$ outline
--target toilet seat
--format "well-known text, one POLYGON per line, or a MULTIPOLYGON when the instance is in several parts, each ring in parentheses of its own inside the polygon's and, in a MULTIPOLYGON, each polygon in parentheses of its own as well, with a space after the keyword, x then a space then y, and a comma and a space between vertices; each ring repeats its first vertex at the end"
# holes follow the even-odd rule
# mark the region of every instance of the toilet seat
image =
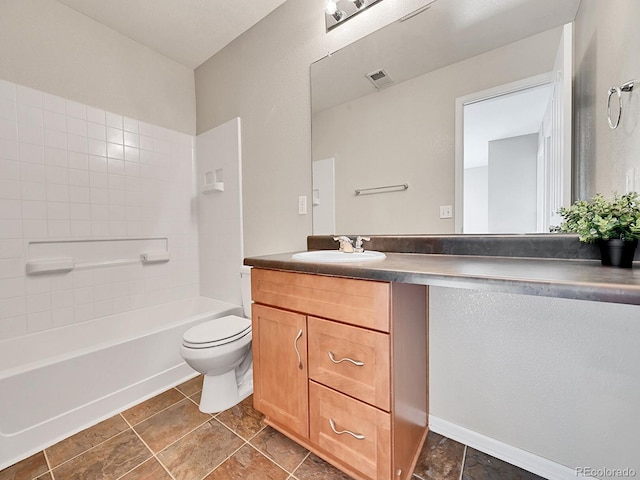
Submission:
POLYGON ((202 349, 220 346, 237 341, 242 338, 251 333, 251 320, 234 315, 230 315, 208 321, 191 328, 184 333, 182 345, 188 348, 202 349))

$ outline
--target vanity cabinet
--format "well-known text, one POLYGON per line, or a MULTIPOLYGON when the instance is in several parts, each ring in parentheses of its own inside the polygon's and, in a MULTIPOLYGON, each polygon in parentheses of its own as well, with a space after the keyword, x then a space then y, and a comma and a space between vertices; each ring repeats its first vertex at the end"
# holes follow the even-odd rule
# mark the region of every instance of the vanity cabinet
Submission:
POLYGON ((427 361, 427 286, 402 284, 254 268, 252 272, 254 388, 254 407, 265 415, 267 423, 356 479, 381 480, 406 480, 410 478, 427 431, 428 394, 427 361))

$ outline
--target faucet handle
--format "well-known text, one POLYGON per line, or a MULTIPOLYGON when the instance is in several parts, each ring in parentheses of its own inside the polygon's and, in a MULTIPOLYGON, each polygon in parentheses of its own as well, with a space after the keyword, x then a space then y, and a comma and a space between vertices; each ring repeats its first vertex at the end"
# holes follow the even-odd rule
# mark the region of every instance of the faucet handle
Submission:
POLYGON ((337 236, 333 237, 333 241, 338 241, 340 244, 339 250, 342 252, 349 253, 353 253, 354 251, 352 240, 349 237, 345 236, 337 236))
POLYGON ((357 236, 355 243, 355 252, 356 252, 360 253, 364 251, 363 244, 364 241, 370 241, 370 237, 367 237, 357 236))

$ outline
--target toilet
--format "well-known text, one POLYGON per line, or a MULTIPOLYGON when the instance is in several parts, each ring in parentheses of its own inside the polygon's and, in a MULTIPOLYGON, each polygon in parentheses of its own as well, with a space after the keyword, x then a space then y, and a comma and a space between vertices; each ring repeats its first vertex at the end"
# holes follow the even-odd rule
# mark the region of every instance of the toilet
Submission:
POLYGON ((252 336, 251 329, 251 286, 250 273, 251 267, 243 266, 240 273, 241 277, 242 300, 244 314, 247 318, 231 315, 210 320, 194 326, 184 333, 180 352, 183 359, 195 370, 205 375, 199 409, 205 413, 216 413, 232 407, 253 393, 253 375, 251 345, 252 336))

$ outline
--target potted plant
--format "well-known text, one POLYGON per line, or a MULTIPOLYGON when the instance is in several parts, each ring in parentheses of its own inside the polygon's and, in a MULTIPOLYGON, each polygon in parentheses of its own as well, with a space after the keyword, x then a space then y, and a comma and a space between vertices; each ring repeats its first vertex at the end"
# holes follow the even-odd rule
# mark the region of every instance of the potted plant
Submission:
POLYGON ((589 201, 579 200, 569 207, 563 207, 558 212, 564 220, 558 229, 563 232, 578 234, 581 242, 596 243, 600 246, 602 264, 627 268, 631 268, 640 233, 640 199, 637 192, 631 192, 621 196, 615 195, 610 201, 601 194, 597 194, 589 201))

